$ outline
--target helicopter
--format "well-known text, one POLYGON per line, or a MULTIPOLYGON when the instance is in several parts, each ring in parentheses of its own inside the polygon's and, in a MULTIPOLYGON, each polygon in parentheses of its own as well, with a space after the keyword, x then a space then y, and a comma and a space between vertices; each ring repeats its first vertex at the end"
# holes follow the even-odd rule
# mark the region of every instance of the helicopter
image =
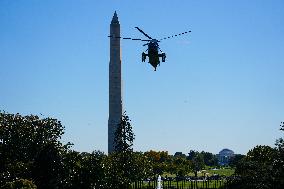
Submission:
POLYGON ((109 37, 134 40, 146 41, 147 43, 142 46, 148 46, 147 50, 143 52, 142 53, 142 62, 145 62, 148 55, 149 60, 148 60, 150 64, 154 67, 154 71, 156 71, 158 65, 160 65, 160 57, 163 63, 164 61, 165 63, 166 55, 159 47, 159 44, 157 44, 163 40, 167 39, 181 35, 186 34, 191 32, 192 31, 188 31, 174 35, 167 37, 162 38, 158 40, 151 37, 147 34, 141 29, 138 27, 134 27, 145 36, 149 39, 131 38, 126 38, 114 36, 107 36, 109 37), (148 52, 148 53, 145 52, 149 51, 148 52), (160 51, 161 53, 158 52, 160 51))

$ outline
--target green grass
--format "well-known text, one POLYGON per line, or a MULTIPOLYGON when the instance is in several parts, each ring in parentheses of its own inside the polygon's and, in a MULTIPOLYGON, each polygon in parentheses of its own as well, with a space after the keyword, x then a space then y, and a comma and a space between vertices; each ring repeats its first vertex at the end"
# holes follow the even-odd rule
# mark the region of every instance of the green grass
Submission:
POLYGON ((220 168, 222 169, 215 170, 211 170, 209 169, 205 171, 208 173, 209 173, 209 175, 217 174, 221 176, 231 176, 233 173, 234 175, 235 169, 231 168, 220 168))
MULTIPOLYGON (((221 176, 231 176, 233 173, 234 175, 235 169, 228 167, 224 167, 216 170, 212 170, 212 168, 210 167, 206 167, 206 169, 200 172, 199 172, 197 176, 200 177, 200 176, 204 176, 204 174, 209 173, 206 175, 210 176, 214 176, 212 175, 217 174, 221 176)), ((169 177, 176 177, 176 175, 167 173, 165 173, 161 176, 165 177, 167 175, 169 177)), ((188 174, 186 175, 188 176, 195 176, 193 172, 192 172, 188 174)))

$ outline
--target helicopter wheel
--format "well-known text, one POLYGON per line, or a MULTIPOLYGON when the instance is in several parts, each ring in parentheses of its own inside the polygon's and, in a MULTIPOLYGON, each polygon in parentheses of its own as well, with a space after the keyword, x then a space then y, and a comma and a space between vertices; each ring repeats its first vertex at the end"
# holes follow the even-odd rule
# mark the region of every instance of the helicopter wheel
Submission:
POLYGON ((162 53, 162 62, 165 62, 166 54, 164 53, 162 53))
POLYGON ((145 62, 146 58, 146 55, 143 51, 142 56, 142 62, 145 62))

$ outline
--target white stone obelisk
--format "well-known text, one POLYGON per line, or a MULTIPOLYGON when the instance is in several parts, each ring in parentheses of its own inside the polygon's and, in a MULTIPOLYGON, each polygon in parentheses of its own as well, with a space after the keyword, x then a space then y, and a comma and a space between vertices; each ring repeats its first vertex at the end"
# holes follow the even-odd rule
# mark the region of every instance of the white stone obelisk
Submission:
POLYGON ((109 109, 108 132, 108 152, 109 154, 114 151, 114 145, 115 132, 118 124, 119 124, 122 113, 123 106, 122 101, 122 89, 121 66, 121 55, 120 42, 120 38, 116 38, 116 37, 120 37, 120 25, 118 20, 117 13, 115 12, 112 19, 110 26, 110 40, 110 51, 109 74, 109 109))

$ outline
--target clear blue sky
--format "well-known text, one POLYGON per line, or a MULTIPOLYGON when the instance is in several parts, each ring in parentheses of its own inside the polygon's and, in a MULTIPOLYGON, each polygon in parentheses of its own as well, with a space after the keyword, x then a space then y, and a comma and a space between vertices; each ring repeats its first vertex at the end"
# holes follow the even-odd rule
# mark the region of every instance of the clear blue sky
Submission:
POLYGON ((167 55, 167 59, 155 73, 149 64, 141 63, 141 54, 145 49, 142 42, 122 41, 122 53, 124 96, 124 106, 131 119, 136 137, 134 148, 139 151, 156 150, 166 150, 172 154, 177 151, 202 150, 217 153, 223 148, 229 148, 238 153, 245 153, 257 144, 273 146, 276 139, 282 135, 279 129, 280 122, 284 120, 284 0, 230 0, 181 0, 177 1, 163 0, 126 1, 58 0, 41 1, 37 0, 0 0, 0 109, 11 113, 32 114, 41 114, 61 120, 66 128, 66 132, 63 138, 64 142, 70 141, 74 143, 74 149, 81 151, 101 150, 107 152, 108 93, 109 33, 109 24, 116 9, 121 25, 121 35, 127 37, 144 37, 134 27, 139 26, 151 36, 159 38, 189 30, 193 30, 191 34, 161 42, 160 47, 167 55))

